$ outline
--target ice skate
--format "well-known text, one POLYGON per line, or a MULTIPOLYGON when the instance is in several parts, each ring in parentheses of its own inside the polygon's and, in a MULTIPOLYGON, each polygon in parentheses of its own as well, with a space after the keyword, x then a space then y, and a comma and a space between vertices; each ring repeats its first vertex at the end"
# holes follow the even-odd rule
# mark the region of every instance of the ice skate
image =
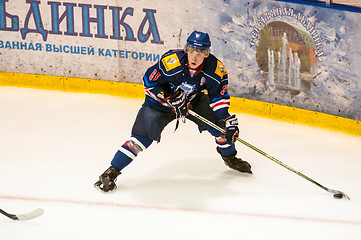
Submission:
POLYGON ((220 154, 226 165, 232 169, 236 170, 240 172, 245 173, 252 174, 251 167, 251 166, 248 162, 244 161, 240 158, 237 158, 236 156, 237 152, 227 157, 222 156, 218 148, 217 147, 217 152, 220 154))
POLYGON ((94 185, 94 187, 103 192, 107 192, 116 190, 117 187, 115 183, 117 178, 121 173, 116 169, 114 167, 110 166, 103 174, 99 176, 99 181, 97 181, 94 185))

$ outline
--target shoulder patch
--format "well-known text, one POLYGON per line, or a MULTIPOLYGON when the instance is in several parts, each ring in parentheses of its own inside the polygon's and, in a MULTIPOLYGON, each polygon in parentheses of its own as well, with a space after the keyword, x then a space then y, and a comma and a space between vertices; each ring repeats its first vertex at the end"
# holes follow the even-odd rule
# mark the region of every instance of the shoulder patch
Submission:
POLYGON ((165 70, 168 71, 169 71, 181 65, 178 57, 176 53, 174 53, 170 55, 163 58, 162 61, 163 65, 165 66, 165 70))
POLYGON ((226 76, 227 72, 225 66, 221 62, 217 60, 217 66, 215 72, 216 74, 222 78, 224 77, 225 74, 226 76))

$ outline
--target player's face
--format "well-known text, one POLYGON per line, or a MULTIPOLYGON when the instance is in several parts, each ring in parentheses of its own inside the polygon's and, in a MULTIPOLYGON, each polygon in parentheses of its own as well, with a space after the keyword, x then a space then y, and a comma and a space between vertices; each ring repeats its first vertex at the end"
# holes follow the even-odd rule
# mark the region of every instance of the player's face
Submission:
POLYGON ((195 49, 188 47, 187 46, 187 50, 188 62, 189 66, 194 69, 195 68, 199 67, 203 62, 206 56, 207 52, 207 50, 201 50, 195 49))

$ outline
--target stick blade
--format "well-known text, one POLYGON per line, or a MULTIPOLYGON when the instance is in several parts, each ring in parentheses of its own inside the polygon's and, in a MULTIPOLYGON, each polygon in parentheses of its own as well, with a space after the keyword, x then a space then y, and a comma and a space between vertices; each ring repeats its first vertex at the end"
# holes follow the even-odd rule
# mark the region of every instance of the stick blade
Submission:
POLYGON ((334 194, 334 198, 336 198, 335 196, 336 194, 341 195, 343 196, 341 198, 337 197, 339 199, 344 198, 350 200, 350 197, 349 197, 343 192, 336 190, 331 189, 327 189, 327 191, 334 194))
POLYGON ((17 215, 16 216, 17 219, 13 219, 15 220, 22 221, 32 220, 32 219, 40 217, 44 212, 45 211, 41 208, 37 208, 39 209, 36 209, 30 212, 25 214, 17 215))

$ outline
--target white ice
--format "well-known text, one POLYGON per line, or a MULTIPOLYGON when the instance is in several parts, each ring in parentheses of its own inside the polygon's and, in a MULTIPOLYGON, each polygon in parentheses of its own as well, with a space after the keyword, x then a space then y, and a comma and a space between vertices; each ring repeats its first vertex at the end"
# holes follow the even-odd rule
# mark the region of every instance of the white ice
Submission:
POLYGON ((251 163, 254 175, 249 176, 228 169, 216 152, 214 140, 209 133, 199 133, 195 125, 189 121, 180 125, 176 133, 174 121, 165 129, 160 143, 155 143, 126 168, 118 178, 118 190, 109 194, 100 193, 93 186, 99 175, 108 167, 113 156, 117 150, 130 135, 130 129, 143 100, 109 96, 29 89, 0 87, 0 208, 11 213, 21 214, 42 207, 46 212, 40 217, 31 221, 16 222, 0 214, 0 238, 6 240, 50 239, 54 240, 85 239, 168 239, 263 239, 281 240, 328 239, 361 239, 361 138, 307 126, 287 123, 237 113, 240 123, 240 138, 250 143, 326 187, 345 192, 352 200, 334 199, 331 194, 242 144, 237 142, 238 156, 251 163))

